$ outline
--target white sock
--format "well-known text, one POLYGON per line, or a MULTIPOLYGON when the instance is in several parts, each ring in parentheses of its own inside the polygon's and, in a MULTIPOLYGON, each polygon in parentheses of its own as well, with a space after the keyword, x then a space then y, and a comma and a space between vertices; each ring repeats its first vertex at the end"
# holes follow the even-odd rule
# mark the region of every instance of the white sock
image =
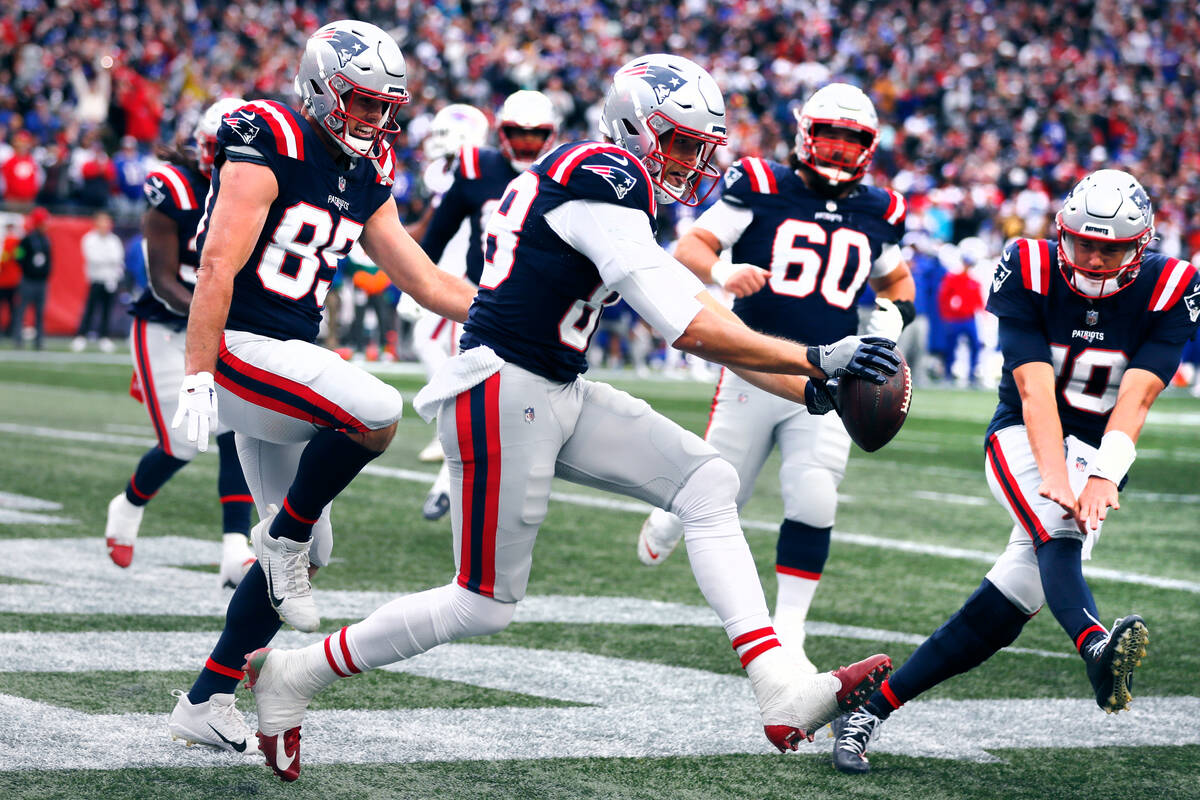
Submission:
POLYGON ((810 579, 784 573, 777 571, 777 584, 776 617, 784 613, 791 619, 803 622, 806 618, 816 590, 819 584, 819 579, 810 579))

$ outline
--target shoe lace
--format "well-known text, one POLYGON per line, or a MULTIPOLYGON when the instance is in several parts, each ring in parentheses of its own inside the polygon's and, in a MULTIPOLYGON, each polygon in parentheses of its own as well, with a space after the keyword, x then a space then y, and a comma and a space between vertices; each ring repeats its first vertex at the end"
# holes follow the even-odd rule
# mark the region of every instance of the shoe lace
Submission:
POLYGON ((210 700, 209 707, 216 721, 226 734, 233 732, 243 736, 248 727, 243 714, 236 707, 236 700, 226 704, 219 703, 214 700, 210 700))
POLYGON ((1088 655, 1091 661, 1095 662, 1099 660, 1108 644, 1110 637, 1106 636, 1099 639, 1087 648, 1088 655))
POLYGON ((311 584, 309 576, 309 569, 310 561, 307 549, 294 552, 284 551, 281 561, 286 580, 286 589, 288 594, 293 597, 311 594, 311 584))
POLYGON ((854 711, 847 720, 837 744, 838 748, 859 756, 863 754, 875 730, 881 721, 871 713, 862 711, 854 711))

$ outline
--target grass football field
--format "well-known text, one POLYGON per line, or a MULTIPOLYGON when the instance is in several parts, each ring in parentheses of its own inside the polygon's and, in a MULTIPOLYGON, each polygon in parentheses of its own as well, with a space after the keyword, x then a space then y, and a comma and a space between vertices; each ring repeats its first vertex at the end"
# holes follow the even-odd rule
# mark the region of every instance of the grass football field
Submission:
MULTIPOLYGON (((776 755, 762 734, 747 680, 692 577, 683 548, 659 569, 641 567, 633 548, 645 505, 560 482, 538 540, 528 598, 503 634, 442 647, 392 668, 341 681, 315 700, 303 727, 303 773, 297 783, 283 786, 255 756, 225 754, 168 740, 169 690, 188 687, 221 629, 229 592, 217 586, 220 531, 215 452, 203 455, 176 476, 148 506, 131 569, 119 570, 104 555, 104 511, 154 437, 145 410, 128 396, 128 361, 54 353, 36 359, 0 351, 0 798, 655 798, 998 798, 1200 798, 1200 401, 1175 390, 1158 400, 1143 434, 1131 480, 1087 570, 1104 622, 1136 610, 1152 632, 1148 658, 1137 673, 1132 712, 1106 716, 1093 702, 1082 664, 1048 611, 1035 616, 1013 648, 907 705, 886 722, 871 751, 872 774, 850 778, 831 769, 828 730, 794 754, 776 755)), ((808 654, 823 669, 884 650, 899 664, 971 593, 1007 540, 1010 524, 983 479, 982 435, 995 403, 993 392, 918 390, 908 422, 896 440, 877 454, 852 453, 830 559, 811 613, 808 654)), ((425 522, 419 511, 436 466, 415 460, 433 432, 407 409, 392 447, 334 503, 335 562, 314 581, 324 634, 360 618, 391 597, 443 584, 453 572, 448 521, 425 522)), ((775 533, 782 509, 775 456, 764 470, 743 521, 769 600, 773 601, 775 533)), ((707 419, 712 387, 697 383, 613 378, 614 382, 698 433, 707 419)), ((409 399, 421 383, 416 375, 386 375, 409 399)), ((286 630, 278 641, 299 645, 319 638, 286 630)), ((239 705, 253 721, 253 697, 239 688, 239 705)))

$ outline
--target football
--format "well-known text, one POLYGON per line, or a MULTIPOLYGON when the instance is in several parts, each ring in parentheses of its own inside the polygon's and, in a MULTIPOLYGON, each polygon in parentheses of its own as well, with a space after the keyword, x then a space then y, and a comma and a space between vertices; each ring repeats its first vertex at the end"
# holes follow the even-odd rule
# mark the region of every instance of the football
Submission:
POLYGON ((839 413, 852 440, 864 451, 873 452, 887 444, 900 430, 908 414, 912 396, 912 385, 910 369, 902 354, 897 349, 896 353, 900 358, 900 367, 885 383, 877 385, 853 376, 846 376, 840 380, 838 394, 839 413))

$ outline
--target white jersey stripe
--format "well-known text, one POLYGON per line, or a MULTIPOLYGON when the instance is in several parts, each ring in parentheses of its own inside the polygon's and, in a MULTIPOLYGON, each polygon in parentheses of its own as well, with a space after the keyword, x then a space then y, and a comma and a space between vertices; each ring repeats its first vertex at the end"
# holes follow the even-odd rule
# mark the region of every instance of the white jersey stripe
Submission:
POLYGON ((1042 262, 1042 249, 1037 241, 1030 241, 1030 245, 1028 249, 1030 266, 1030 278, 1031 286, 1037 293, 1044 293, 1041 288, 1043 284, 1042 272, 1045 266, 1042 262))
POLYGON ((197 207, 191 200, 191 194, 181 174, 169 164, 164 164, 154 170, 152 174, 159 176, 163 179, 171 193, 176 205, 179 210, 193 210, 197 207))
POLYGON ((903 196, 899 192, 889 191, 895 203, 895 210, 888 216, 886 221, 890 224, 895 224, 906 214, 906 202, 903 196))
POLYGON ((577 148, 560 157, 556 167, 549 176, 557 182, 561 183, 573 166, 593 152, 609 145, 602 143, 591 143, 577 148))
POLYGON ((765 166, 762 160, 757 158, 746 158, 744 162, 750 169, 754 187, 755 190, 760 193, 768 193, 770 185, 765 166))
POLYGON ((267 103, 254 102, 247 106, 262 114, 269 116, 278 123, 284 137, 285 155, 292 158, 298 158, 297 139, 300 135, 292 120, 267 103))
POLYGON ((1183 279, 1187 272, 1191 262, 1181 260, 1174 263, 1171 267, 1171 271, 1165 285, 1156 302, 1151 310, 1155 312, 1161 311, 1167 308, 1170 301, 1174 295, 1179 282, 1183 279))

